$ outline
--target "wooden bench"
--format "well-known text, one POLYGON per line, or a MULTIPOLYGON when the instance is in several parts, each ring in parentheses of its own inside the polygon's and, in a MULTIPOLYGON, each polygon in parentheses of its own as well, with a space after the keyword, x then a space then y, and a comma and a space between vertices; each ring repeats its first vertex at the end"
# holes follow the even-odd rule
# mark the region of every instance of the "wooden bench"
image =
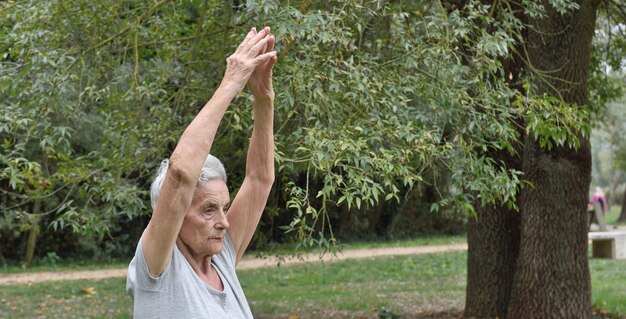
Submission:
POLYGON ((589 232, 588 237, 592 242, 592 257, 597 258, 622 259, 626 259, 626 231, 602 231, 600 232, 589 232))

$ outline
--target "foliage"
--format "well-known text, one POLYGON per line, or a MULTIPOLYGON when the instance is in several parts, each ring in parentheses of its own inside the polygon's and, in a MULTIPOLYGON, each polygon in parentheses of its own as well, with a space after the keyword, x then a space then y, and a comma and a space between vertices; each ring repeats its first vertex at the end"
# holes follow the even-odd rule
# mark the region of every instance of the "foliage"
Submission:
MULTIPOLYGON (((67 230, 103 239, 117 232, 136 233, 149 211, 147 189, 156 164, 170 153, 180 134, 220 82, 226 58, 251 26, 271 25, 276 36, 279 59, 275 72, 276 100, 276 155, 279 179, 270 219, 287 220, 283 228, 306 246, 325 246, 335 242, 330 215, 342 209, 351 214, 390 201, 400 201, 418 184, 436 185, 437 181, 423 178, 428 171, 450 171, 452 192, 435 200, 432 210, 454 206, 471 215, 475 211, 471 203, 504 203, 512 206, 523 181, 522 172, 501 168, 501 164, 484 155, 488 151, 516 152, 520 133, 514 123, 517 118, 529 119, 526 129, 548 145, 577 146, 577 138, 589 133, 585 124, 589 115, 585 108, 567 107, 551 96, 520 95, 510 84, 530 83, 528 75, 506 74, 502 61, 514 55, 523 25, 506 1, 488 5, 471 0, 462 9, 442 7, 440 3, 428 1, 407 3, 365 0, 320 2, 302 1, 122 1, 105 2, 49 0, 45 1, 7 1, 0 3, 0 108, 0 207, 5 213, 0 220, 1 236, 14 239, 39 224, 45 232, 67 230), (37 201, 42 206, 39 212, 32 211, 37 201)), ((225 117, 212 152, 227 163, 231 185, 239 185, 245 166, 245 148, 252 124, 250 97, 244 93, 233 103, 225 117)), ((545 8, 533 2, 522 1, 529 16, 540 16, 545 8)), ((572 1, 554 1, 558 10, 572 10, 572 1)))
POLYGON ((613 1, 605 1, 600 9, 597 29, 593 44, 590 74, 591 103, 595 118, 594 124, 599 131, 608 136, 613 166, 616 170, 626 171, 626 145, 622 137, 626 128, 626 101, 624 97, 624 72, 626 65, 626 30, 625 25, 626 19, 624 7, 613 1))
POLYGON ((624 93, 624 69, 626 65, 626 28, 624 23, 626 23, 626 16, 623 5, 621 7, 617 2, 609 1, 603 1, 598 13, 596 32, 593 43, 590 60, 590 74, 589 78, 590 100, 591 109, 595 111, 600 115, 603 115, 605 109, 603 106, 608 102, 620 98, 624 93))
POLYGON ((534 101, 528 104, 525 117, 527 120, 526 133, 538 140, 541 147, 549 150, 557 146, 568 146, 577 148, 581 147, 579 138, 589 138, 591 130, 589 112, 586 108, 575 105, 567 105, 557 98, 546 95, 539 98, 534 98, 534 101), (572 108, 577 109, 577 111, 571 111, 572 108))
MULTIPOLYGON (((142 110, 138 106, 149 102, 148 94, 134 83, 122 83, 127 77, 124 70, 118 67, 118 59, 107 59, 112 53, 87 48, 105 28, 93 25, 94 14, 98 8, 85 3, 76 7, 78 13, 65 7, 71 3, 50 1, 46 2, 6 2, 2 4, 3 25, 0 52, 5 52, 0 70, 0 91, 3 97, 0 101, 3 112, 0 122, 0 136, 2 143, 0 180, 3 193, 5 217, 1 226, 9 228, 17 224, 22 232, 38 225, 37 221, 44 217, 44 227, 56 230, 67 228, 85 235, 105 236, 113 224, 128 221, 145 211, 145 193, 141 178, 146 175, 148 168, 145 163, 154 155, 152 137, 155 125, 141 125, 142 110), (32 206, 39 200, 43 209, 38 212, 33 211, 32 206), (125 94, 132 91, 138 94, 125 94)), ((114 20, 106 21, 107 16, 100 15, 100 22, 115 25, 114 20)), ((113 10, 108 18, 113 19, 117 13, 113 10)))

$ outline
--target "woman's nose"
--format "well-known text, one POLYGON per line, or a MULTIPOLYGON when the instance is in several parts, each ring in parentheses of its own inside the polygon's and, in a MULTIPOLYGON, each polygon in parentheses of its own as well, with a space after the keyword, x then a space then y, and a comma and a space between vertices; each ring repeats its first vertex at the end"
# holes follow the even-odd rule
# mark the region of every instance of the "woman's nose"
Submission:
POLYGON ((229 225, 228 220, 226 216, 226 212, 222 210, 221 210, 219 214, 218 219, 215 225, 216 228, 221 229, 228 229, 229 225))

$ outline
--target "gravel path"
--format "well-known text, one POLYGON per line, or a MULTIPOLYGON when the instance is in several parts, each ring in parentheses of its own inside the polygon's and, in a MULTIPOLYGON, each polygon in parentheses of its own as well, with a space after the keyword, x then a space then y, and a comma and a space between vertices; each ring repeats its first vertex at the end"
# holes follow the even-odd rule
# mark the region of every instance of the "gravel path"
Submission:
MULTIPOLYGON (((309 254, 294 258, 289 258, 282 260, 272 257, 263 259, 252 256, 247 256, 242 259, 236 268, 240 270, 271 267, 282 266, 287 266, 318 261, 331 262, 339 260, 371 258, 386 256, 397 256, 467 250, 467 243, 462 243, 458 244, 423 246, 364 249, 346 250, 334 256, 327 254, 320 259, 320 254, 309 254)), ((117 269, 89 270, 83 271, 26 273, 3 275, 0 276, 0 285, 26 284, 49 281, 70 280, 76 280, 83 279, 94 280, 119 277, 125 277, 127 272, 127 268, 119 268, 117 269)))

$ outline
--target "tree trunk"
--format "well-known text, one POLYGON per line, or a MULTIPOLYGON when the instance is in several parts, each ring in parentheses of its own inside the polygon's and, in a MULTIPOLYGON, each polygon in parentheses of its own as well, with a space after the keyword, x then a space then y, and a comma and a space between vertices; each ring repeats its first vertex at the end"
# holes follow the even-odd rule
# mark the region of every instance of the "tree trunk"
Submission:
POLYGON ((25 268, 29 268, 31 266, 34 255, 36 244, 37 237, 39 233, 40 229, 39 224, 39 216, 41 201, 36 199, 33 205, 33 214, 35 215, 32 219, 31 223, 27 237, 27 244, 24 257, 24 261, 23 263, 25 268))
POLYGON ((525 161, 526 177, 533 183, 534 187, 527 187, 522 192, 522 227, 520 251, 508 318, 589 318, 591 314, 590 281, 587 253, 587 231, 586 200, 590 178, 590 153, 588 140, 583 144, 578 152, 578 158, 570 149, 561 149, 548 154, 528 138, 525 161), (583 164, 589 159, 589 165, 583 164))
POLYGON ((478 214, 477 219, 471 218, 468 225, 468 258, 465 318, 502 318, 506 317, 507 308, 509 303, 519 246, 519 226, 520 217, 519 212, 512 211, 503 207, 497 208, 493 206, 483 207, 476 205, 476 209, 478 214))
MULTIPOLYGON (((525 177, 534 185, 523 189, 521 199, 522 223, 520 251, 507 318, 591 318, 590 278, 587 253, 587 206, 589 186, 591 178, 591 155, 589 139, 580 136, 580 148, 556 147, 551 150, 542 149, 532 136, 526 136, 523 166, 525 177)), ((594 33, 597 2, 585 0, 577 1, 581 8, 564 15, 559 14, 548 1, 544 0, 543 4, 547 11, 547 16, 543 19, 531 21, 533 29, 529 31, 527 43, 529 61, 536 69, 547 72, 549 76, 535 82, 539 94, 546 93, 563 98, 565 102, 584 106, 588 101, 587 83, 591 42, 594 33)))
POLYGON ((618 217, 618 222, 626 222, 626 188, 625 186, 622 202, 621 212, 619 218, 618 217))
POLYGON ((607 189, 605 189, 606 200, 607 206, 607 211, 611 209, 609 208, 614 205, 617 205, 615 198, 616 198, 620 197, 616 195, 616 189, 618 188, 619 182, 623 179, 622 176, 623 172, 619 171, 613 175, 607 189))
MULTIPOLYGON (((466 300, 464 316, 468 318, 506 318, 519 251, 520 239, 520 225, 521 217, 520 213, 504 206, 496 207, 492 205, 482 208, 477 202, 474 206, 477 212, 477 219, 470 218, 468 225, 468 254, 466 300)), ((517 90, 523 95, 524 89, 519 80, 519 75, 523 73, 524 61, 518 55, 503 61, 504 74, 512 75, 506 79, 509 86, 517 90)), ((523 145, 519 142, 515 154, 510 154, 505 151, 497 152, 488 152, 487 156, 504 165, 506 169, 522 170, 522 163, 523 145)), ((523 9, 518 4, 511 4, 519 20, 526 22, 523 9)), ((523 124, 521 118, 516 118, 514 124, 518 128, 518 135, 522 140, 524 135, 523 124)), ((517 52, 523 51, 523 47, 518 45, 517 52)), ((521 205, 518 197, 517 206, 521 205)))

